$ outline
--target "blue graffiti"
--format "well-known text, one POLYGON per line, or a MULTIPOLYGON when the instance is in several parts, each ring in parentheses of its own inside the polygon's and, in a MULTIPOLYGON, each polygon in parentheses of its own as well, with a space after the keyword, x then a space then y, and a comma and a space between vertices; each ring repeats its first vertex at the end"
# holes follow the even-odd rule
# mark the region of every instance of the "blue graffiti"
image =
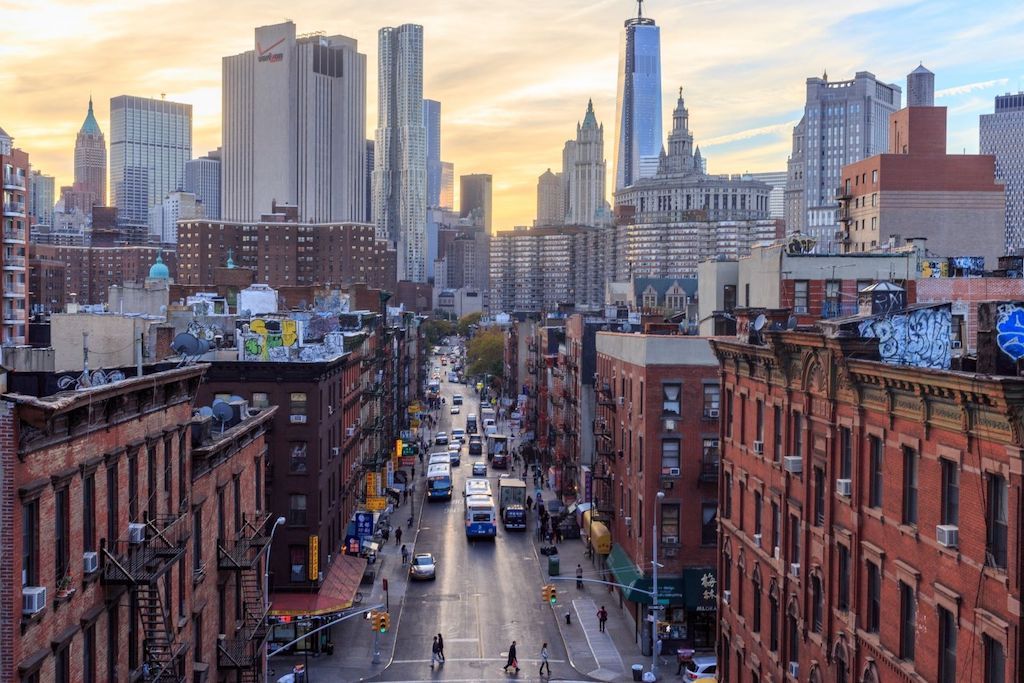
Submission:
POLYGON ((860 323, 859 332, 863 338, 878 338, 878 349, 881 360, 887 363, 939 369, 950 368, 951 308, 946 305, 869 319, 860 323))
POLYGON ((1014 361, 1024 356, 1024 309, 1016 306, 1007 305, 1000 308, 996 325, 997 331, 997 343, 1001 351, 1014 361))

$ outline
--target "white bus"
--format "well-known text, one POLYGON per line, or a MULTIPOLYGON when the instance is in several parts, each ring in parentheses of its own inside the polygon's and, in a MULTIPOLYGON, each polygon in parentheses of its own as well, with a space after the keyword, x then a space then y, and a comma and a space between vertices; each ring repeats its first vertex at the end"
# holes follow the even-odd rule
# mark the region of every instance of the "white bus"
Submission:
POLYGON ((472 478, 465 481, 464 495, 465 498, 476 495, 493 496, 491 485, 489 480, 481 478, 472 478))
POLYGON ((495 504, 492 496, 486 495, 471 495, 466 498, 465 517, 466 532, 467 538, 477 538, 481 537, 496 538, 496 521, 495 504))
POLYGON ((452 487, 451 468, 449 463, 437 463, 429 466, 427 474, 428 490, 427 495, 429 501, 438 500, 450 500, 452 495, 452 487))

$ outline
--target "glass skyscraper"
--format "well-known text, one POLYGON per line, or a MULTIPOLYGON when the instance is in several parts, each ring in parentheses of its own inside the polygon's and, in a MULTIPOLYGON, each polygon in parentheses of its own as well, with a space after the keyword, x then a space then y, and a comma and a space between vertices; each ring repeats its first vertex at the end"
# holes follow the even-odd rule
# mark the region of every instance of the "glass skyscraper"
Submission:
POLYGON ((656 175, 662 144, 662 118, 660 52, 660 31, 653 19, 643 17, 639 16, 626 20, 618 74, 615 157, 616 178, 615 187, 616 191, 633 184, 637 179, 656 175))

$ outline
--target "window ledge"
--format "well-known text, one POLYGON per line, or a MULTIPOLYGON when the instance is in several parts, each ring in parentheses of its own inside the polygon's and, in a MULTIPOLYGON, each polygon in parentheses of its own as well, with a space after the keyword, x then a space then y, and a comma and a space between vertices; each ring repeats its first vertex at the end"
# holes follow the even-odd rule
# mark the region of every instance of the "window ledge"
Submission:
POLYGON ((897 525, 897 528, 901 534, 912 538, 916 541, 920 540, 919 537, 919 530, 917 526, 902 523, 897 525))

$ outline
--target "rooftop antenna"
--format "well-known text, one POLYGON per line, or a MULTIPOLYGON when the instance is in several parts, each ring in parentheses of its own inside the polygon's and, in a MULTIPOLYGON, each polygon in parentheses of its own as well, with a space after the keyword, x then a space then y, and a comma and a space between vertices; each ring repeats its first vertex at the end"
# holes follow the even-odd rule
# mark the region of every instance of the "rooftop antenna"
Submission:
POLYGON ((638 19, 643 17, 642 16, 642 8, 643 0, 638 0, 637 5, 638 3, 638 19))

